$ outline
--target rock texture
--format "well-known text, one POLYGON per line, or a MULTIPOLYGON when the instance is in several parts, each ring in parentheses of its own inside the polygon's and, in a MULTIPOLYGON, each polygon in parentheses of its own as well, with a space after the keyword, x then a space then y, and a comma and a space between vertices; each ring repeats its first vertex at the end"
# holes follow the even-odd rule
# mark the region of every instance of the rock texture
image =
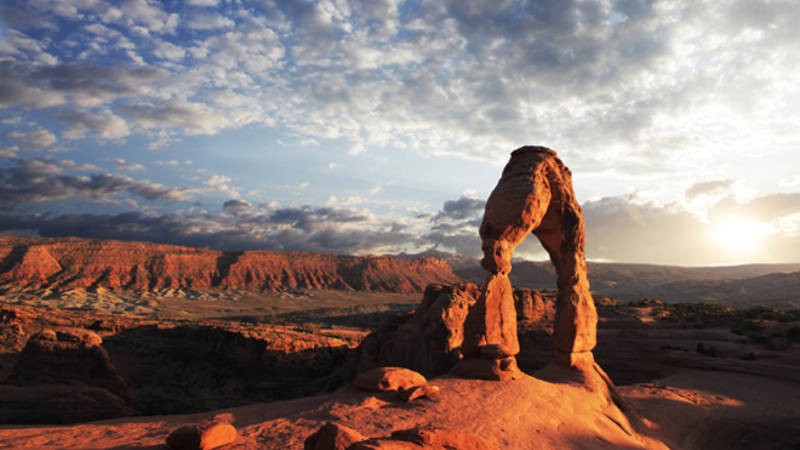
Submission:
POLYGON ((514 249, 531 233, 535 234, 549 254, 551 261, 556 268, 558 293, 554 331, 554 344, 559 353, 558 363, 568 366, 588 361, 596 344, 597 313, 589 289, 585 259, 585 242, 583 214, 573 192, 570 172, 553 151, 543 147, 523 147, 513 152, 500 180, 488 199, 480 231, 484 256, 480 265, 490 273, 485 290, 472 310, 465 326, 465 340, 462 351, 467 358, 506 360, 519 352, 515 312, 509 274, 514 249))
POLYGON ((231 424, 224 422, 215 422, 212 421, 193 425, 186 425, 179 428, 174 431, 167 437, 166 441, 169 447, 178 450, 210 450, 231 443, 236 440, 238 434, 236 428, 231 424))
POLYGON ((129 404, 133 401, 127 385, 111 362, 108 352, 102 346, 103 340, 92 331, 74 328, 59 330, 47 329, 32 335, 18 357, 7 383, 22 386, 64 384, 75 384, 100 387, 106 389, 129 404))
POLYGON ((20 386, 12 385, 0 385, 0 424, 67 424, 130 416, 136 413, 127 403, 118 396, 103 388, 78 384, 69 385, 59 384, 20 386))
POLYGON ((363 373, 356 377, 352 383, 355 387, 368 391, 378 392, 397 391, 407 391, 424 385, 428 382, 425 377, 415 371, 404 368, 396 367, 379 367, 363 373))
POLYGON ((408 261, 388 256, 352 256, 318 253, 257 251, 227 252, 149 243, 71 238, 24 238, 0 236, 0 292, 50 290, 55 292, 73 289, 94 289, 150 291, 181 290, 218 290, 280 291, 290 289, 328 289, 407 293, 420 292, 430 283, 450 283, 460 281, 445 261, 427 256, 408 261))
POLYGON ((482 450, 500 450, 496 446, 477 435, 463 430, 446 429, 441 427, 425 427, 394 431, 389 438, 380 438, 370 439, 356 444, 349 448, 353 450, 375 450, 382 449, 386 450, 399 449, 459 449, 482 450))
MULTIPOLYGON (((409 368, 430 378, 447 373, 462 360, 462 348, 466 318, 481 296, 481 287, 471 283, 460 283, 453 285, 429 285, 418 308, 413 313, 399 314, 389 318, 375 331, 364 339, 357 350, 349 356, 348 366, 351 377, 376 367, 394 365, 409 368)), ((528 288, 513 289, 511 306, 516 308, 515 314, 523 325, 540 324, 547 328, 555 315, 555 294, 550 291, 533 291, 528 288)), ((483 373, 490 373, 501 366, 492 363, 483 368, 483 373)), ((473 365, 467 368, 470 374, 476 369, 473 365)), ((482 351, 489 352, 493 348, 487 345, 482 351)))
POLYGON ((304 443, 304 450, 347 450, 353 444, 366 440, 367 438, 355 430, 335 422, 328 422, 313 434, 306 439, 304 443))
POLYGON ((368 332, 349 328, 321 328, 317 326, 281 325, 205 320, 194 322, 162 318, 148 319, 124 314, 82 310, 52 310, 27 306, 4 305, 0 309, 0 380, 5 383, 8 378, 19 385, 0 385, 0 419, 23 421, 27 423, 58 423, 100 419, 138 414, 149 415, 188 413, 231 407, 256 402, 310 396, 340 386, 344 381, 341 368, 351 348, 355 348, 368 332), (52 342, 38 336, 66 335, 71 330, 81 333, 72 344, 78 348, 70 352, 42 352, 41 347, 55 347, 52 342), (118 395, 111 393, 118 373, 125 381, 133 401, 130 405, 118 395), (52 402, 69 401, 70 409, 34 413, 52 402), (102 347, 83 346, 82 342, 97 342, 102 336, 102 347))

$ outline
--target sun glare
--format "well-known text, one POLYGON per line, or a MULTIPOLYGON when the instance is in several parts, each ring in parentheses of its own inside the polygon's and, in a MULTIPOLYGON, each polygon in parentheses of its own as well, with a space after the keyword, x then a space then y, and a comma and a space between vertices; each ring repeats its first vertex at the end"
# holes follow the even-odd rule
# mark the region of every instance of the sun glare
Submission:
POLYGON ((713 229, 712 234, 716 242, 726 250, 732 252, 742 252, 755 250, 758 246, 763 230, 756 222, 739 216, 732 216, 724 219, 717 224, 713 229))

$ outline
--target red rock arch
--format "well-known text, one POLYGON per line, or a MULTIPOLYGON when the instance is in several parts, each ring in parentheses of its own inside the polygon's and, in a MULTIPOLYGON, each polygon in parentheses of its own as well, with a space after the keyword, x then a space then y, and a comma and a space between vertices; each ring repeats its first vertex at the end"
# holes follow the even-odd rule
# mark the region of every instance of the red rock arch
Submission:
POLYGON ((557 272, 558 296, 554 329, 554 344, 558 352, 557 362, 564 366, 573 366, 579 361, 593 361, 591 351, 596 345, 597 315, 589 288, 585 259, 585 242, 583 214, 573 192, 570 171, 560 160, 554 151, 543 147, 525 146, 514 151, 487 203, 480 231, 483 252, 482 267, 490 272, 485 290, 467 320, 465 327, 465 340, 462 350, 464 357, 496 362, 490 369, 495 378, 505 378, 517 371, 514 357, 519 350, 511 284, 508 278, 514 249, 531 233, 535 234, 549 254, 557 272))

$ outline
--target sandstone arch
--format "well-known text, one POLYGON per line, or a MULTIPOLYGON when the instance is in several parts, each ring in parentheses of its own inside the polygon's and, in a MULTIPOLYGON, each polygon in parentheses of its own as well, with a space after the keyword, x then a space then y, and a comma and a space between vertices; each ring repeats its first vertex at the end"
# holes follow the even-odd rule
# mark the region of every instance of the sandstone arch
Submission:
POLYGON ((584 223, 582 212, 573 192, 570 171, 560 160, 554 151, 543 147, 525 146, 514 151, 487 203, 480 231, 483 252, 482 267, 490 272, 485 289, 466 320, 462 353, 466 359, 460 364, 462 373, 501 379, 514 378, 519 373, 514 356, 519 352, 513 292, 508 276, 514 249, 531 233, 535 234, 549 254, 557 272, 558 295, 554 328, 554 344, 558 352, 557 363, 562 366, 569 367, 593 362, 591 351, 595 347, 597 316, 586 273, 584 223))

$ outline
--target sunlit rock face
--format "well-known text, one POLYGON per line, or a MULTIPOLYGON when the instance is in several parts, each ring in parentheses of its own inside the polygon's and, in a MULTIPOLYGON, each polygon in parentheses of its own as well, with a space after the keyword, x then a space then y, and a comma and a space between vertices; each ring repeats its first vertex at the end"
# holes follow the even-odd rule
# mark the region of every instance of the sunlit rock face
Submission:
POLYGON ((558 293, 554 331, 554 344, 559 353, 557 361, 563 365, 572 365, 574 361, 591 359, 591 351, 596 345, 597 314, 589 288, 585 259, 584 217, 573 191, 570 171, 560 160, 554 151, 543 147, 525 146, 514 151, 487 203, 480 231, 483 252, 482 267, 490 272, 486 287, 465 323, 465 339, 462 349, 463 357, 491 360, 503 360, 513 371, 517 365, 506 362, 519 352, 513 293, 508 276, 514 249, 531 233, 535 234, 549 254, 558 275, 558 293))

